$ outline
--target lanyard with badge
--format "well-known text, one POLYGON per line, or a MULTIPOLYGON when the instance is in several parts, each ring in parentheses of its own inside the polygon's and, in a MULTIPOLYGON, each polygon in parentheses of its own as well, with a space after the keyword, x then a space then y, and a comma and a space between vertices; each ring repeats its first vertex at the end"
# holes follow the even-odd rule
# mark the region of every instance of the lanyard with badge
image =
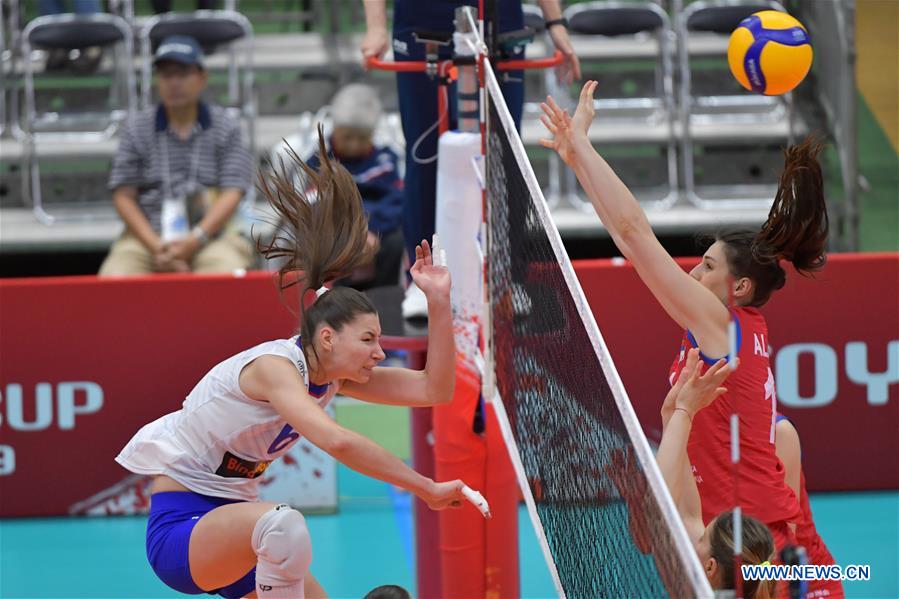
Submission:
POLYGON ((185 185, 181 187, 179 194, 175 194, 172 186, 168 146, 167 131, 163 131, 158 137, 160 144, 160 153, 162 161, 163 194, 161 224, 161 236, 163 241, 167 242, 184 238, 189 234, 191 226, 191 218, 188 201, 196 201, 200 191, 198 183, 199 160, 202 141, 201 133, 195 133, 191 142, 191 159, 189 179, 185 185))

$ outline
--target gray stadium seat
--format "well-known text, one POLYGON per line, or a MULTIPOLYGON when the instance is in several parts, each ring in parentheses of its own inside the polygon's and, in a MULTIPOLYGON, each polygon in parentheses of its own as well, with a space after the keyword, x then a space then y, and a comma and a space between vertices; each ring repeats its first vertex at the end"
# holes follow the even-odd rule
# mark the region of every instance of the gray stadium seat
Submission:
MULTIPOLYGON (((784 10, 782 5, 772 0, 703 0, 684 5, 680 0, 676 4, 679 47, 679 103, 684 130, 681 139, 681 154, 686 199, 699 208, 753 208, 769 206, 773 197, 771 185, 774 181, 709 185, 701 190, 696 180, 697 169, 695 148, 700 140, 727 147, 737 161, 745 160, 762 178, 773 165, 773 152, 766 158, 756 150, 763 145, 775 146, 792 137, 794 128, 790 93, 783 97, 764 96, 745 91, 726 70, 726 46, 730 35, 743 19, 762 10, 784 10), (722 68, 699 80, 698 74, 691 66, 691 57, 704 58, 713 57, 721 63, 722 68)), ((710 163, 707 170, 721 170, 710 163)))
MULTIPOLYGON (((557 97, 564 96, 568 92, 558 85, 555 74, 551 68, 537 71, 525 71, 526 84, 525 88, 527 96, 523 110, 524 115, 538 118, 541 113, 540 104, 548 94, 557 97), (536 88, 537 93, 530 92, 536 88)), ((544 190, 545 197, 550 207, 555 208, 559 203, 563 193, 561 181, 563 177, 566 183, 564 188, 568 190, 577 189, 574 175, 570 169, 562 168, 561 161, 556 153, 551 153, 548 157, 548 171, 547 175, 548 189, 544 190)), ((536 37, 542 39, 546 55, 550 56, 554 50, 554 46, 546 29, 542 11, 537 5, 525 4, 523 8, 525 26, 533 30, 536 37)), ((529 55, 528 58, 536 58, 529 55)))
MULTIPOLYGON (((664 147, 667 170, 667 185, 660 198, 647 203, 646 208, 663 209, 672 206, 678 199, 677 145, 674 127, 675 113, 672 55, 673 30, 667 13, 655 2, 626 2, 601 0, 573 5, 565 10, 564 15, 568 20, 571 32, 577 35, 630 40, 629 44, 616 51, 616 59, 648 59, 654 71, 652 80, 647 89, 639 90, 643 95, 610 97, 600 78, 599 98, 595 101, 600 120, 634 126, 633 130, 652 126, 660 130, 658 143, 664 147), (647 53, 648 42, 654 38, 656 42, 655 50, 647 53)), ((586 205, 585 209, 592 211, 592 206, 586 205)), ((623 144, 634 140, 622 139, 623 144)))
POLYGON ((12 55, 8 51, 5 32, 6 28, 6 17, 4 13, 4 3, 0 0, 0 137, 6 131, 7 121, 6 98, 7 93, 6 84, 6 63, 10 61, 12 55))
POLYGON ((109 14, 99 13, 91 15, 60 14, 38 17, 27 24, 22 32, 20 41, 24 80, 24 112, 13 124, 13 132, 23 142, 22 161, 23 189, 27 190, 35 217, 44 224, 52 224, 55 218, 45 210, 41 188, 41 180, 36 147, 37 142, 67 141, 88 144, 112 138, 121 123, 136 109, 135 81, 132 66, 132 31, 125 19, 109 14), (102 111, 81 112, 62 110, 39 111, 36 103, 32 49, 57 50, 82 49, 96 46, 113 49, 113 83, 110 87, 109 106, 102 111))

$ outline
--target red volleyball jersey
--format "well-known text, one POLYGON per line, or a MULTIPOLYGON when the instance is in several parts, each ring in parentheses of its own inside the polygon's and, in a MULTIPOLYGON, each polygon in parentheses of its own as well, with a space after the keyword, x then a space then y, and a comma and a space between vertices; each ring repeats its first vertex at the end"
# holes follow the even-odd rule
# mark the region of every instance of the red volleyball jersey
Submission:
MULTIPOLYGON (((798 543, 805 547, 807 555, 807 563, 815 565, 835 565, 835 560, 817 531, 814 523, 807 491, 804 471, 800 470, 800 501, 801 517, 797 523, 796 534, 798 543)), ((819 580, 808 582, 806 599, 841 599, 845 596, 841 581, 819 580)))
MULTIPOLYGON (((806 549, 809 564, 822 565, 834 565, 835 561, 816 529, 814 522, 807 490, 804 469, 800 467, 799 503, 801 512, 800 520, 796 524, 796 532, 797 542, 806 549)), ((776 414, 776 421, 786 420, 791 423, 789 418, 781 414, 776 414)))
MULTIPOLYGON (((783 465, 775 453, 774 432, 776 409, 775 383, 769 362, 769 347, 766 321, 757 309, 741 307, 731 310, 736 323, 739 366, 723 384, 729 391, 695 415, 688 445, 688 452, 701 500, 703 521, 707 524, 720 513, 732 509, 736 503, 730 441, 730 418, 736 408, 740 425, 739 504, 744 512, 768 524, 778 522, 798 522, 801 515, 798 500, 785 481, 783 465)), ((669 381, 673 383, 684 365, 688 349, 697 345, 690 331, 685 331, 679 354, 671 367, 669 381)), ((718 360, 701 355, 708 366, 718 360)))

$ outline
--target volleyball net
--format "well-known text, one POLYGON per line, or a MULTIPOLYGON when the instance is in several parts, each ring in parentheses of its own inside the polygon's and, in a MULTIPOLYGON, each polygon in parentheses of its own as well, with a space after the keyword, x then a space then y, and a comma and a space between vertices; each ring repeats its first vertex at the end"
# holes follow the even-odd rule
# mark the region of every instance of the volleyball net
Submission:
POLYGON ((490 65, 483 60, 485 83, 486 157, 486 283, 489 306, 486 321, 488 369, 492 361, 494 378, 486 377, 485 398, 492 402, 538 539, 560 597, 676 597, 711 596, 710 589, 656 463, 571 264, 490 65))

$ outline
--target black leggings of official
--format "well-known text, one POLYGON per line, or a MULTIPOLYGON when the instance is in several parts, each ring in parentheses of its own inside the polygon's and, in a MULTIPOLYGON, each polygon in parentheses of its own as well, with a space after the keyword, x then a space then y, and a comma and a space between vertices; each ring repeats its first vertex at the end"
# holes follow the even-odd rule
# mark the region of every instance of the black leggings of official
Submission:
MULTIPOLYGON (((157 14, 171 11, 172 4, 172 0, 150 0, 154 11, 157 14)), ((196 10, 211 10, 216 8, 217 0, 196 0, 196 10)))
POLYGON ((375 277, 369 286, 374 287, 392 285, 397 285, 400 279, 399 275, 404 253, 404 240, 401 229, 397 229, 381 238, 379 250, 375 258, 375 277))
POLYGON ((340 280, 338 284, 352 287, 358 290, 364 290, 384 286, 395 286, 400 284, 400 270, 404 255, 404 246, 402 230, 398 229, 381 237, 379 249, 375 257, 375 273, 374 278, 367 281, 360 281, 352 282, 347 279, 340 280))

